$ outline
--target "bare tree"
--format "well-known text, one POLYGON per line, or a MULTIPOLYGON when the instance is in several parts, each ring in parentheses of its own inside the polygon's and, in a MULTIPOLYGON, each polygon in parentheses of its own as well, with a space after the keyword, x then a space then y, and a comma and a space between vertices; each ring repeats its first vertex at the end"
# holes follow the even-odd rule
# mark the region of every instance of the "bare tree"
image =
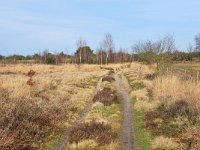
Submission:
POLYGON ((80 49, 79 58, 80 65, 82 62, 82 48, 86 46, 87 44, 86 40, 84 40, 81 38, 76 42, 77 48, 78 49, 80 49))
POLYGON ((97 47, 96 57, 97 55, 97 60, 100 61, 101 67, 103 63, 103 44, 102 43, 98 44, 100 45, 98 49, 97 47))
POLYGON ((40 59, 40 63, 44 63, 43 64, 47 62, 47 56, 49 52, 47 48, 46 51, 45 49, 42 53, 40 52, 39 51, 40 59))
POLYGON ((106 33, 105 35, 105 39, 104 39, 102 44, 103 48, 106 52, 106 64, 108 64, 108 59, 110 59, 114 49, 114 44, 112 36, 110 33, 106 33))
POLYGON ((199 54, 199 60, 200 58, 200 32, 199 34, 195 36, 195 41, 196 47, 195 48, 196 50, 199 54))
POLYGON ((151 40, 144 42, 140 42, 132 47, 133 51, 137 53, 139 56, 139 60, 148 63, 156 63, 157 67, 157 71, 159 71, 163 66, 166 62, 170 60, 170 55, 172 51, 176 50, 175 43, 175 41, 173 37, 174 36, 168 35, 163 38, 156 41, 149 41, 151 40))

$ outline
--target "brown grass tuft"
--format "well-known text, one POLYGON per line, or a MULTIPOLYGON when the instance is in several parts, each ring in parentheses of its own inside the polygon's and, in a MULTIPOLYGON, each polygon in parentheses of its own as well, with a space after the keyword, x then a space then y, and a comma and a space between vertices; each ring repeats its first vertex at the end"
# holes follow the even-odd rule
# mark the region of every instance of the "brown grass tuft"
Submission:
POLYGON ((112 132, 111 126, 110 125, 93 121, 89 123, 84 123, 79 125, 76 127, 71 131, 69 136, 70 138, 69 142, 72 143, 78 143, 84 140, 90 139, 91 140, 95 140, 97 144, 97 145, 102 146, 108 144, 110 144, 116 138, 117 134, 112 132))
POLYGON ((116 91, 113 91, 111 88, 105 87, 100 91, 99 90, 95 96, 94 95, 93 101, 96 102, 100 102, 104 104, 105 105, 110 105, 114 103, 119 103, 119 100, 116 94, 116 91))

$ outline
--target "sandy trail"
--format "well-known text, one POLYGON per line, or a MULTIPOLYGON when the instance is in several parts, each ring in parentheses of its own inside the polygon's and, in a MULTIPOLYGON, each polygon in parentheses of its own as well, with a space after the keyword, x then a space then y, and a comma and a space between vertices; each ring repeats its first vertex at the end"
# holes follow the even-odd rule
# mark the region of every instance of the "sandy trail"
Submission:
POLYGON ((91 109, 92 107, 93 102, 93 98, 101 88, 102 86, 102 79, 101 77, 97 85, 95 93, 93 95, 92 99, 90 101, 84 109, 80 116, 76 121, 73 126, 72 126, 65 132, 63 137, 62 138, 60 143, 56 148, 56 150, 66 150, 67 148, 68 143, 69 139, 69 134, 75 127, 83 122, 84 122, 85 118, 91 109))
POLYGON ((128 83, 124 78, 120 79, 119 76, 120 75, 115 74, 115 84, 117 91, 122 97, 123 101, 122 100, 123 108, 123 118, 122 129, 121 146, 122 150, 134 150, 134 136, 133 123, 132 118, 133 120, 132 111, 132 106, 131 101, 129 95, 127 91, 128 83))

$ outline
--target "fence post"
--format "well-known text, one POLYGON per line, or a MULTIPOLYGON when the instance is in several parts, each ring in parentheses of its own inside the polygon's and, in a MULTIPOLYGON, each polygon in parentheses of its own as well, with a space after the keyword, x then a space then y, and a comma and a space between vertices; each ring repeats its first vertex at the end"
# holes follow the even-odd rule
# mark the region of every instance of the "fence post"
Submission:
POLYGON ((199 71, 197 71, 197 85, 199 82, 199 71))

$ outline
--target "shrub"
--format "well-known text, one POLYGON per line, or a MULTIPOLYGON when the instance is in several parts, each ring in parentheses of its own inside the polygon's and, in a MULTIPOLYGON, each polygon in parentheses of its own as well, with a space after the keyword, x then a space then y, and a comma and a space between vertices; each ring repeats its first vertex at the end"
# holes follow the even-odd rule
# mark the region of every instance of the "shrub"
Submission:
POLYGON ((0 102, 1 107, 0 112, 0 126, 1 124, 0 133, 0 149, 19 149, 30 147, 32 147, 32 143, 36 142, 37 143, 48 139, 48 137, 58 131, 59 127, 57 126, 68 118, 68 112, 73 109, 68 106, 67 101, 63 100, 49 100, 49 101, 42 99, 39 97, 30 98, 12 99, 8 99, 8 94, 5 90, 4 93, 1 93, 0 96, 2 98, 0 102))

